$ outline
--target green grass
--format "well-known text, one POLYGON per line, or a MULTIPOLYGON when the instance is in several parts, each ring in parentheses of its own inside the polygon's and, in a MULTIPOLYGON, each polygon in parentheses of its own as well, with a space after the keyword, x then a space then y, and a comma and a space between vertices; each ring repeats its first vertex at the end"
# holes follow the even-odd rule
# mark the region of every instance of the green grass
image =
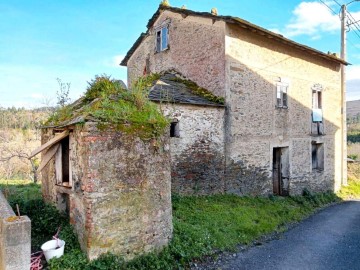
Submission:
POLYGON ((33 252, 40 250, 40 246, 45 242, 52 239, 52 237, 57 231, 57 230, 61 225, 60 237, 66 241, 67 250, 71 252, 79 249, 79 245, 76 236, 73 232, 71 225, 69 223, 69 219, 66 215, 58 213, 54 206, 46 204, 43 202, 41 194, 41 186, 26 180, 8 180, 0 179, 0 189, 5 195, 13 209, 16 209, 16 203, 19 207, 21 215, 27 215, 31 220, 31 229, 32 241, 31 246, 33 252))
POLYGON ((152 102, 148 99, 149 89, 153 82, 158 79, 160 75, 156 74, 152 74, 138 80, 131 89, 123 89, 121 84, 116 80, 105 75, 97 76, 91 81, 83 97, 76 101, 72 104, 59 108, 54 114, 50 116, 45 125, 61 125, 78 118, 89 119, 97 123, 97 127, 101 130, 110 130, 115 129, 130 134, 135 134, 139 137, 146 140, 161 136, 169 125, 169 121, 162 113, 159 109, 158 105, 152 102))
POLYGON ((343 187, 339 193, 338 191, 338 196, 345 200, 354 199, 360 199, 360 163, 349 163, 348 166, 348 186, 343 187))
POLYGON ((0 179, 0 188, 7 199, 12 200, 22 199, 27 201, 37 199, 41 199, 41 194, 40 185, 36 184, 29 180, 10 180, 0 179))
MULTIPOLYGON (((312 194, 308 191, 304 192, 304 196, 297 196, 284 198, 272 196, 266 198, 240 197, 233 195, 222 195, 193 197, 173 196, 173 216, 174 234, 171 243, 159 253, 153 253, 138 257, 132 261, 125 263, 121 258, 111 254, 106 254, 91 262, 87 261, 85 255, 81 253, 79 246, 68 222, 68 217, 59 214, 52 206, 45 205, 39 197, 39 186, 33 184, 21 185, 15 182, 14 188, 23 191, 19 193, 12 193, 9 197, 11 204, 18 203, 23 212, 27 214, 32 220, 34 249, 38 248, 40 243, 53 235, 59 225, 63 226, 61 237, 67 242, 64 256, 50 262, 49 269, 132 269, 185 269, 189 262, 225 250, 235 250, 238 244, 249 244, 263 235, 285 230, 289 223, 297 222, 313 213, 318 208, 340 200, 332 193, 312 194), (27 185, 38 198, 24 199, 22 194, 28 194, 24 190, 27 185)), ((0 188, 4 186, 8 188, 10 184, 6 185, 0 179, 0 188)))

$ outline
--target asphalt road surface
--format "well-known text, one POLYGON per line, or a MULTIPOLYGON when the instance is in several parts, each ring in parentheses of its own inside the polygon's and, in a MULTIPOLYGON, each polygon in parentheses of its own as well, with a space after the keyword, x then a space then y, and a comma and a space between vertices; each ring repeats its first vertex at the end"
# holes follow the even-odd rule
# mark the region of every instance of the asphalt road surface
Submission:
POLYGON ((274 240, 259 246, 253 247, 243 252, 238 253, 234 257, 230 256, 225 260, 222 260, 211 267, 208 265, 207 269, 247 269, 251 270, 266 269, 282 269, 286 270, 297 269, 343 269, 345 270, 360 269, 360 201, 350 201, 329 207, 321 211, 304 221, 287 232, 278 240, 274 240))

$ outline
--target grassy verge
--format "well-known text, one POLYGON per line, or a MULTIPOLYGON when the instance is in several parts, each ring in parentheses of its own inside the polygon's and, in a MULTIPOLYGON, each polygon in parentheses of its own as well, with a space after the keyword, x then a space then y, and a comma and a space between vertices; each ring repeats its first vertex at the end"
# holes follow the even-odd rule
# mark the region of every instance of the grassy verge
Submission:
POLYGON ((343 187, 339 193, 338 194, 339 197, 345 200, 352 199, 360 199, 360 163, 349 163, 348 166, 348 186, 343 187))
POLYGON ((283 198, 271 196, 267 198, 240 197, 232 195, 223 195, 196 197, 173 196, 173 212, 174 236, 169 246, 159 253, 154 253, 139 257, 132 261, 126 263, 119 257, 107 254, 89 263, 80 250, 74 234, 66 216, 59 214, 54 207, 44 204, 41 198, 39 185, 31 184, 21 184, 16 181, 0 181, 0 188, 4 189, 12 205, 19 204, 21 211, 32 219, 32 240, 33 250, 39 250, 40 245, 51 238, 59 226, 63 226, 60 237, 66 241, 65 255, 61 258, 52 261, 48 269, 183 269, 192 260, 224 250, 234 250, 238 244, 248 244, 265 234, 282 231, 286 228, 289 223, 296 222, 313 213, 316 209, 325 205, 340 200, 337 196, 331 193, 312 194, 306 191, 303 196, 283 198))

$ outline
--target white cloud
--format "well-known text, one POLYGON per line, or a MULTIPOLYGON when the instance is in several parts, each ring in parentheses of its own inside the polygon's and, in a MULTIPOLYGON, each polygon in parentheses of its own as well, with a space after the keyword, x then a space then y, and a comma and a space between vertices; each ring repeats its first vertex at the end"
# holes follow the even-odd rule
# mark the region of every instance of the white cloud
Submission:
POLYGON ((353 66, 348 66, 346 70, 346 79, 348 80, 352 80, 359 79, 360 81, 360 65, 351 65, 353 66))
POLYGON ((113 67, 120 68, 123 66, 120 66, 121 61, 123 60, 125 56, 124 54, 119 54, 121 55, 116 55, 112 57, 110 57, 104 60, 102 63, 105 67, 108 67, 115 68, 113 67))
POLYGON ((125 55, 117 55, 113 57, 113 63, 115 66, 119 66, 121 62, 125 57, 125 55))
POLYGON ((34 93, 30 94, 30 97, 34 99, 43 99, 44 97, 44 95, 39 93, 34 93))
POLYGON ((348 66, 346 70, 347 90, 347 100, 359 100, 360 98, 360 65, 355 65, 351 66, 348 66))
POLYGON ((283 32, 286 36, 291 37, 302 35, 307 35, 312 37, 318 39, 321 32, 334 32, 340 30, 340 21, 339 16, 332 13, 329 8, 319 2, 302 2, 293 10, 293 17, 290 22, 285 28, 283 32))

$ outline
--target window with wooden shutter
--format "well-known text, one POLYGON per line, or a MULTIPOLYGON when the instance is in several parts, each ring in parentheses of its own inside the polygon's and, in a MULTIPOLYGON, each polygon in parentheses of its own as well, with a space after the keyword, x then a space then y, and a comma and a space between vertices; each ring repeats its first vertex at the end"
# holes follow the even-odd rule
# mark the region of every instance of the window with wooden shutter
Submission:
POLYGON ((322 135, 324 134, 323 113, 322 106, 323 108, 323 99, 322 101, 323 96, 322 95, 323 89, 322 85, 318 84, 314 84, 312 88, 312 121, 311 134, 316 135, 322 135))
POLYGON ((288 108, 288 85, 289 84, 280 82, 281 83, 277 83, 276 88, 276 107, 281 108, 288 108))
POLYGON ((71 139, 69 135, 59 142, 59 147, 55 155, 55 171, 56 181, 57 185, 63 185, 61 186, 71 187, 72 185, 72 176, 71 172, 70 155, 70 141, 71 139))

